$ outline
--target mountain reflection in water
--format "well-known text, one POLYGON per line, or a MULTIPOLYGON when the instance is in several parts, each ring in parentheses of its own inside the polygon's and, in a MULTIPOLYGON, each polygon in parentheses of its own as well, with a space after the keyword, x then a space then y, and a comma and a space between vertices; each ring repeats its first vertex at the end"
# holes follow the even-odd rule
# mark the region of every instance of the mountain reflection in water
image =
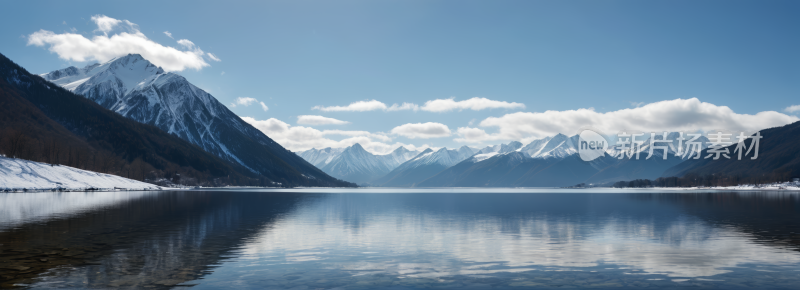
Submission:
POLYGON ((725 288, 755 288, 796 289, 800 282, 800 194, 780 192, 678 192, 540 189, 364 189, 246 190, 130 193, 112 198, 96 193, 70 193, 71 206, 56 201, 65 199, 57 193, 34 193, 0 196, 2 207, 30 208, 22 213, 0 215, 0 274, 5 287, 21 283, 35 287, 169 287, 194 284, 196 288, 350 288, 376 289, 565 287, 622 288, 703 286, 725 288))

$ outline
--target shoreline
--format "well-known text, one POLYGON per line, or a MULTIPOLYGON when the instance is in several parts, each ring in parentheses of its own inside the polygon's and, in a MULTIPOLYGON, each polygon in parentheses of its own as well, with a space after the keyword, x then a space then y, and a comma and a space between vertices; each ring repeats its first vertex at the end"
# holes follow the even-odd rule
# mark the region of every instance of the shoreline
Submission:
POLYGON ((271 187, 240 186, 212 187, 166 187, 153 185, 153 187, 131 188, 101 188, 87 187, 75 188, 53 187, 18 188, 6 188, 0 187, 0 193, 27 193, 50 192, 117 192, 140 191, 171 191, 182 190, 186 191, 209 190, 246 190, 250 189, 261 190, 265 189, 270 190, 287 190, 291 191, 300 190, 343 190, 364 191, 385 190, 389 191, 396 190, 466 190, 472 191, 479 190, 589 190, 595 189, 598 190, 611 190, 628 191, 632 190, 663 191, 694 191, 701 190, 724 191, 761 191, 800 192, 800 186, 796 185, 781 186, 777 185, 771 185, 759 187, 753 185, 741 186, 719 187, 629 187, 622 188, 606 187, 360 187, 356 188, 340 187, 297 187, 293 188, 271 187))

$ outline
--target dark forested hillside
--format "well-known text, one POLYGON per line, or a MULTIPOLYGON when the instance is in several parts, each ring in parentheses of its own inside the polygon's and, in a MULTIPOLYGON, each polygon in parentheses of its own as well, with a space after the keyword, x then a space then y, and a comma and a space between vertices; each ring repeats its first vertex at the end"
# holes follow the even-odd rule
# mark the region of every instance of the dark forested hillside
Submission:
POLYGON ((105 172, 136 179, 150 181, 164 178, 184 184, 213 185, 250 185, 273 186, 279 183, 284 186, 352 186, 352 184, 333 179, 310 179, 298 174, 277 173, 271 175, 254 173, 239 165, 225 161, 178 137, 168 134, 153 126, 142 124, 119 115, 30 73, 0 54, 0 152, 10 157, 17 157, 43 162, 62 164, 90 170, 105 172))
MULTIPOLYGON (((783 126, 767 129, 760 131, 762 138, 759 145, 759 157, 752 161, 753 152, 738 161, 738 155, 733 153, 736 147, 736 143, 728 147, 731 159, 720 158, 719 160, 705 159, 690 159, 666 170, 662 176, 667 177, 681 177, 689 175, 704 176, 710 175, 725 176, 736 180, 740 183, 760 183, 788 181, 792 178, 800 177, 800 121, 783 126)), ((751 147, 752 138, 745 141, 747 147, 751 147)), ((701 153, 704 158, 707 154, 707 149, 701 153)))

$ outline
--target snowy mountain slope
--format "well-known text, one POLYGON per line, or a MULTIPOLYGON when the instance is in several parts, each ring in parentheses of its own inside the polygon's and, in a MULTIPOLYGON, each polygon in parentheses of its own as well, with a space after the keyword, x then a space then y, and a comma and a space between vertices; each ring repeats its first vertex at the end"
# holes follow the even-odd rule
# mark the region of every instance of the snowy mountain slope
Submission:
POLYGON ((408 186, 412 186, 427 179, 448 168, 472 156, 473 149, 463 146, 457 150, 449 150, 445 147, 435 151, 429 148, 424 151, 415 157, 407 161, 384 176, 375 180, 373 183, 379 186, 390 186, 395 187, 408 186))
POLYGON ((540 154, 542 150, 548 143, 552 138, 553 137, 546 137, 544 138, 535 140, 521 148, 520 147, 520 152, 524 152, 528 154, 530 156, 536 156, 540 154))
POLYGON ((550 158, 555 158, 560 159, 578 153, 577 147, 579 136, 577 135, 571 137, 561 134, 557 134, 548 141, 536 155, 531 155, 532 158, 541 158, 545 159, 550 158))
POLYGON ((112 189, 117 188, 135 190, 156 190, 161 188, 155 185, 113 175, 83 170, 61 165, 52 166, 48 164, 19 159, 0 157, 0 190, 9 189, 50 189, 59 188, 71 190, 81 190, 90 188, 101 189, 112 189))
POLYGON ((517 150, 522 147, 521 143, 516 141, 512 141, 507 144, 499 144, 485 147, 478 152, 476 153, 482 154, 493 153, 497 152, 498 153, 506 153, 511 152, 517 150))
POLYGON ((305 151, 297 152, 297 155, 304 159, 318 168, 320 168, 329 163, 336 157, 340 155, 346 148, 333 148, 330 147, 322 149, 314 149, 314 148, 305 151))
MULTIPOLYGON (((376 155, 369 153, 348 156, 351 159, 365 158, 371 160, 375 157, 384 166, 390 170, 394 169, 401 164, 414 157, 419 154, 419 151, 412 151, 400 146, 389 154, 381 155, 376 155)), ((332 162, 343 153, 348 148, 332 148, 328 147, 323 149, 310 149, 305 151, 297 152, 297 155, 321 169, 325 168, 325 166, 332 162)), ((358 166, 357 164, 353 163, 352 166, 358 166)), ((371 164, 369 161, 363 164, 371 164)), ((363 171, 361 170, 352 169, 355 171, 363 171)), ((332 173, 325 171, 329 174, 332 173)))
POLYGON ((476 150, 467 146, 463 146, 458 149, 458 156, 459 160, 464 160, 472 156, 476 153, 476 150))
POLYGON ((192 143, 213 154, 233 163, 237 163, 274 181, 289 184, 339 186, 343 185, 295 154, 290 152, 234 114, 212 96, 177 74, 165 72, 137 54, 130 54, 101 64, 91 65, 81 69, 72 67, 40 75, 44 78, 126 117, 141 123, 152 125, 192 143))
POLYGON ((357 143, 347 148, 330 162, 321 168, 325 172, 337 178, 359 184, 363 184, 368 182, 387 173, 391 170, 382 159, 366 151, 360 144, 357 143))
POLYGON ((390 170, 392 170, 396 168, 405 162, 417 156, 421 152, 417 151, 411 151, 401 146, 396 149, 392 152, 388 154, 382 155, 377 155, 378 158, 383 161, 390 170))

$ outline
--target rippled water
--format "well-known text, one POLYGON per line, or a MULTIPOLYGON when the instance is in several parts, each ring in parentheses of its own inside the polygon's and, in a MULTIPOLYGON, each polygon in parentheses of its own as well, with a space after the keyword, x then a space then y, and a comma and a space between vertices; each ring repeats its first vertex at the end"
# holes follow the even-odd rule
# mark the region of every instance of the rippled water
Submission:
POLYGON ((171 192, 66 193, 0 193, 0 285, 65 288, 168 288, 186 286, 201 289, 489 289, 515 289, 576 287, 602 289, 629 288, 800 289, 800 194, 791 192, 641 191, 538 189, 328 189, 262 190, 257 189, 171 192))

